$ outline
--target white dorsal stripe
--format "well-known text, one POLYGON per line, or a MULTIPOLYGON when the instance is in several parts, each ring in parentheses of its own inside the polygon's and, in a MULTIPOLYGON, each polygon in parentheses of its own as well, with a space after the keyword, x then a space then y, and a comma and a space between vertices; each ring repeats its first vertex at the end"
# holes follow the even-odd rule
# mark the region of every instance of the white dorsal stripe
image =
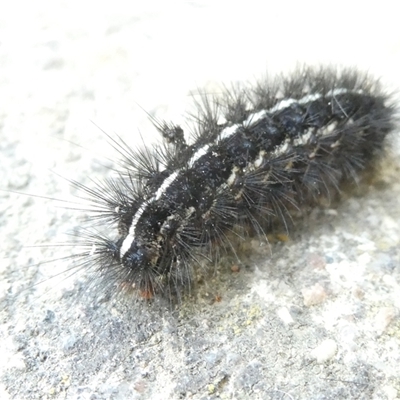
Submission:
POLYGON ((189 168, 190 167, 193 167, 194 163, 201 157, 206 154, 209 148, 209 145, 204 145, 204 146, 197 150, 196 152, 191 158, 188 163, 189 168))
POLYGON ((121 259, 130 248, 135 238, 135 232, 137 224, 141 216, 148 205, 155 201, 159 199, 166 190, 178 176, 179 171, 175 171, 174 173, 167 177, 157 191, 156 194, 147 201, 144 202, 137 211, 132 220, 129 230, 128 234, 124 240, 121 247, 120 252, 120 257, 121 259))
POLYGON ((351 92, 360 94, 364 92, 361 90, 357 90, 353 91, 343 88, 338 88, 330 90, 324 95, 320 93, 313 94, 309 94, 299 99, 295 99, 291 98, 287 99, 283 99, 278 102, 271 108, 267 110, 263 110, 250 114, 246 120, 241 124, 235 124, 231 126, 227 127, 223 129, 218 137, 218 141, 228 138, 237 132, 238 128, 252 124, 253 124, 264 118, 268 114, 270 114, 284 109, 295 103, 301 104, 305 104, 319 99, 323 97, 332 97, 351 92))
POLYGON ((179 171, 176 171, 173 173, 165 179, 160 187, 157 191, 155 195, 152 199, 152 201, 158 200, 169 186, 171 185, 173 181, 177 178, 178 174, 179 171))
POLYGON ((136 226, 139 220, 145 209, 149 203, 148 201, 145 201, 137 211, 132 220, 131 226, 130 226, 128 234, 125 238, 121 246, 120 251, 120 259, 128 252, 135 238, 135 234, 136 226))

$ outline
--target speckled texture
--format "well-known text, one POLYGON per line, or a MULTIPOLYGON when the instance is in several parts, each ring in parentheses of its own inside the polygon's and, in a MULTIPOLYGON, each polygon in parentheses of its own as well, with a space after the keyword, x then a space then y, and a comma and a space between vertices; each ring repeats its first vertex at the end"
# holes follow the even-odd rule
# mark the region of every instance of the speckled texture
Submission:
POLYGON ((0 217, 1 267, 0 398, 134 399, 219 398, 300 399, 394 399, 400 396, 400 273, 399 258, 400 224, 399 141, 392 138, 389 154, 376 178, 336 205, 317 208, 286 241, 285 235, 261 248, 256 240, 249 242, 239 271, 222 264, 206 283, 200 282, 194 299, 186 300, 176 309, 159 301, 147 307, 125 300, 103 298, 92 303, 90 293, 85 296, 85 275, 47 279, 66 267, 64 262, 35 264, 68 255, 68 248, 22 246, 65 242, 82 215, 64 207, 80 208, 66 177, 90 185, 90 179, 102 179, 111 172, 113 153, 104 134, 92 122, 111 134, 117 133, 133 145, 157 136, 140 107, 160 117, 178 121, 189 100, 188 93, 198 87, 214 87, 213 82, 247 79, 269 70, 292 69, 296 62, 354 64, 382 78, 390 90, 399 89, 400 41, 395 10, 383 5, 378 9, 361 4, 343 8, 338 5, 329 13, 300 4, 288 15, 290 7, 278 5, 265 9, 231 7, 228 20, 225 7, 192 4, 129 9, 115 1, 110 8, 74 2, 59 3, 40 1, 30 7, 28 2, 0 11, 0 111, 1 186, 0 217), (75 204, 16 194, 8 190, 71 201, 75 204), (10 294, 34 284, 38 284, 14 297, 10 294))

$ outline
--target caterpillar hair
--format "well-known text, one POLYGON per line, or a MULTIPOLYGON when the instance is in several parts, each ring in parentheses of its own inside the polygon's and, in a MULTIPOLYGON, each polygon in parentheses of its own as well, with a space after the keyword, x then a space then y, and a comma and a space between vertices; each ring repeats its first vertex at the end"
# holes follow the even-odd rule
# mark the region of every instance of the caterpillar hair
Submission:
POLYGON ((121 168, 115 177, 89 188, 73 181, 90 202, 90 220, 95 226, 83 228, 78 234, 82 252, 73 256, 75 269, 89 268, 98 283, 98 277, 105 287, 112 290, 131 289, 143 297, 179 295, 193 283, 193 270, 205 260, 217 262, 221 249, 232 247, 231 237, 239 234, 238 226, 264 236, 268 234, 275 221, 285 223, 294 211, 316 205, 321 198, 331 198, 339 193, 343 184, 358 182, 362 172, 381 156, 385 137, 395 128, 395 108, 391 103, 391 96, 382 90, 378 81, 354 69, 317 68, 303 67, 288 77, 282 76, 246 87, 241 86, 226 90, 220 97, 203 96, 196 103, 197 113, 191 115, 194 127, 191 133, 191 141, 187 141, 183 129, 178 124, 152 119, 163 138, 162 144, 135 150, 118 138, 112 143, 122 156, 121 168))

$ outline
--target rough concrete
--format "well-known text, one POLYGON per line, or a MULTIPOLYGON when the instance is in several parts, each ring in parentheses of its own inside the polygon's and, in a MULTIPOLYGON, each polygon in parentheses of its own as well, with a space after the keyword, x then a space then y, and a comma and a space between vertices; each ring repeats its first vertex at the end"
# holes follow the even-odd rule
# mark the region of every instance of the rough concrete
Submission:
POLYGON ((41 0, 1 6, 0 19, 0 188, 0 230, 1 256, 0 399, 216 399, 220 398, 301 399, 391 399, 400 398, 400 270, 399 261, 400 223, 399 142, 392 137, 389 153, 377 177, 353 196, 345 195, 340 205, 315 209, 291 235, 290 239, 259 248, 257 241, 252 241, 238 273, 223 265, 176 309, 160 300, 145 307, 127 298, 100 298, 88 293, 85 273, 48 279, 69 267, 63 261, 50 261, 70 254, 71 249, 53 245, 70 240, 65 234, 81 223, 82 213, 68 208, 79 208, 81 202, 65 177, 91 186, 91 179, 102 179, 110 174, 115 154, 99 127, 111 135, 118 134, 134 146, 156 135, 142 108, 157 117, 183 121, 182 114, 190 100, 188 94, 199 87, 215 88, 214 83, 253 78, 268 70, 290 69, 298 62, 356 65, 375 74, 392 90, 400 88, 400 38, 395 5, 380 3, 380 8, 359 2, 317 6, 307 2, 257 6, 208 6, 198 3, 141 7, 115 1, 106 8, 94 2, 49 2, 41 0), (42 197, 27 196, 9 191, 26 193, 42 197))

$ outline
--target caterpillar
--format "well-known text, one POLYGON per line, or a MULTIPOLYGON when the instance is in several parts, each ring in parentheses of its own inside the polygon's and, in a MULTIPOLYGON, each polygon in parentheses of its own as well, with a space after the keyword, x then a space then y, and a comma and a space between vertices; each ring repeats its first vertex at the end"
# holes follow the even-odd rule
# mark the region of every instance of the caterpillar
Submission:
POLYGON ((129 288, 145 298, 161 295, 179 294, 192 285, 193 271, 204 260, 217 261, 222 248, 232 247, 230 236, 240 236, 238 228, 243 227, 259 235, 267 235, 276 220, 285 223, 294 211, 318 204, 322 196, 331 198, 340 193, 343 184, 357 182, 362 172, 382 154, 385 137, 395 128, 395 109, 388 94, 381 88, 378 81, 354 69, 316 68, 302 67, 290 76, 261 81, 249 87, 242 86, 226 89, 222 95, 212 97, 204 95, 196 102, 197 112, 191 115, 194 125, 189 143, 181 126, 171 122, 152 120, 164 140, 161 144, 133 151, 122 139, 112 141, 123 158, 115 178, 106 180, 91 188, 72 182, 88 196, 92 215, 104 229, 92 228, 82 229, 78 235, 84 251, 74 256, 80 268, 93 268, 93 276, 101 279, 108 288, 129 288))

